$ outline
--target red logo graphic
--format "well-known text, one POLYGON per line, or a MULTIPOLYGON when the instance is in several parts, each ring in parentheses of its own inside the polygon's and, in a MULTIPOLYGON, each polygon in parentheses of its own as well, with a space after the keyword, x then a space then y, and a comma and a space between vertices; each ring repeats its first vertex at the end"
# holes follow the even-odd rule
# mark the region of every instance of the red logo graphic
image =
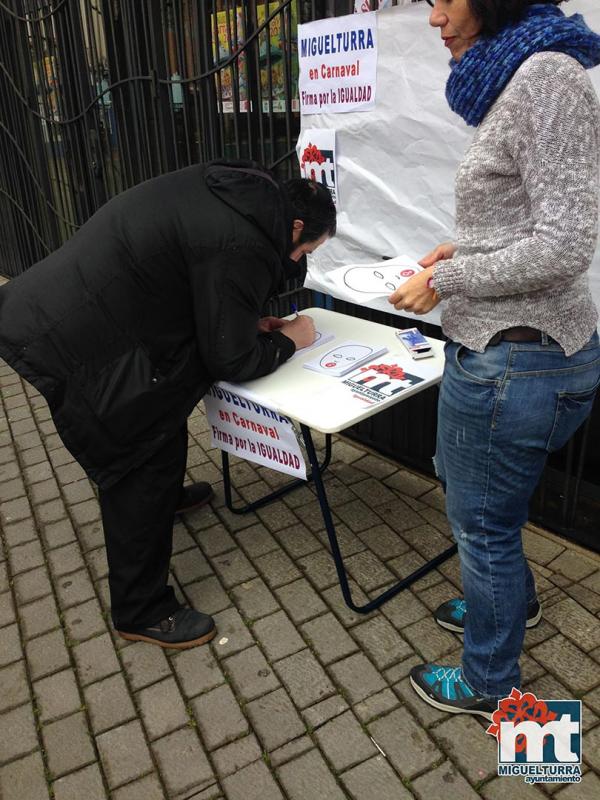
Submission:
POLYGON ((323 154, 318 148, 317 146, 309 142, 302 155, 301 162, 301 170, 305 176, 310 178, 312 180, 317 180, 314 168, 310 170, 310 176, 307 175, 307 164, 322 164, 327 160, 323 154))
MULTIPOLYGON (((511 694, 499 702, 499 708, 492 714, 492 723, 485 732, 496 737, 500 743, 500 723, 504 721, 512 721, 515 725, 527 721, 533 721, 543 725, 557 718, 556 713, 549 710, 545 702, 539 699, 532 693, 522 694, 518 689, 513 688, 511 694)), ((525 752, 527 741, 525 735, 518 735, 515 742, 515 752, 525 752)))
POLYGON ((404 369, 396 364, 375 364, 359 368, 361 372, 370 371, 374 371, 377 373, 386 375, 395 380, 405 380, 405 374, 404 369))
POLYGON ((309 142, 302 155, 301 162, 302 168, 307 163, 316 163, 321 164, 325 162, 325 158, 322 153, 317 146, 309 142))

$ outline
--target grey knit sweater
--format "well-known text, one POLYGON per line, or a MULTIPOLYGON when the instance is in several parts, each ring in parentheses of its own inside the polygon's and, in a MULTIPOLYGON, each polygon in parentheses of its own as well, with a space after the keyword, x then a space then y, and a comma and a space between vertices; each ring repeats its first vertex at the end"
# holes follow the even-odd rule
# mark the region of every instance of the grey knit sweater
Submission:
POLYGON ((520 67, 479 126, 456 175, 456 252, 453 259, 437 263, 433 275, 433 285, 440 296, 448 299, 442 314, 442 330, 451 338, 481 353, 494 333, 512 326, 528 326, 541 329, 558 341, 568 356, 575 353, 589 340, 596 327, 598 315, 590 293, 587 275, 597 241, 600 143, 600 105, 585 69, 569 56, 551 52, 533 55, 520 67))

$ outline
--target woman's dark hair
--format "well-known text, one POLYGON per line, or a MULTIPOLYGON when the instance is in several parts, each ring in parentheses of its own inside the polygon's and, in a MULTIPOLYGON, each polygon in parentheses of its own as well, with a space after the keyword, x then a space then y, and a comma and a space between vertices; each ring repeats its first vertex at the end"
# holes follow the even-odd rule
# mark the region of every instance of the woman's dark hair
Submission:
POLYGON ((331 237, 336 234, 336 209, 330 191, 323 185, 313 180, 296 178, 286 181, 284 185, 292 208, 293 218, 302 220, 304 224, 299 243, 316 241, 326 233, 331 237))
POLYGON ((558 6, 564 0, 468 0, 472 12, 482 25, 481 32, 482 36, 494 36, 504 27, 508 24, 516 22, 523 17, 528 6, 538 3, 546 3, 558 6))

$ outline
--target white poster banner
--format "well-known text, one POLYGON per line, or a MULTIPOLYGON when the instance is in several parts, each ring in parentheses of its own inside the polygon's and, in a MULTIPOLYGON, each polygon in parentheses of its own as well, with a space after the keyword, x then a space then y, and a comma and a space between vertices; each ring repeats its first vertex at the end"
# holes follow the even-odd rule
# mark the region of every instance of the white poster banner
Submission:
POLYGON ((247 397, 215 384, 204 397, 207 418, 210 426, 213 446, 245 459, 284 473, 306 480, 306 467, 305 460, 297 439, 292 422, 289 418, 247 397))
MULTIPOLYGON (((367 265, 405 253, 417 261, 437 245, 454 237, 454 181, 458 165, 474 133, 449 107, 445 97, 445 86, 449 74, 448 51, 440 40, 440 30, 429 27, 428 20, 431 8, 423 1, 376 12, 378 52, 377 73, 377 106, 369 113, 330 114, 322 113, 302 117, 302 135, 305 128, 336 128, 337 191, 344 200, 337 217, 337 234, 309 257, 309 270, 305 286, 339 297, 331 272, 349 265, 367 265)), ((580 12, 593 30, 600 32, 600 3, 596 0, 572 0, 561 7, 567 15, 580 12)), ((595 303, 600 307, 600 245, 588 274, 595 303)), ((362 304, 383 311, 395 313, 385 297, 363 299, 362 304)), ((600 96, 600 69, 600 65, 586 72, 600 96)), ((395 312, 404 316, 439 323, 439 306, 427 316, 418 318, 406 312, 395 312)), ((356 20, 366 15, 351 15, 356 20)))
POLYGON ((336 165, 335 131, 328 129, 308 129, 303 131, 298 141, 297 151, 299 160, 301 177, 307 178, 323 184, 330 190, 333 199, 339 211, 338 199, 336 165))
POLYGON ((298 26, 299 84, 301 115, 358 111, 366 111, 375 108, 377 64, 377 38, 376 11, 365 14, 329 18, 298 26))

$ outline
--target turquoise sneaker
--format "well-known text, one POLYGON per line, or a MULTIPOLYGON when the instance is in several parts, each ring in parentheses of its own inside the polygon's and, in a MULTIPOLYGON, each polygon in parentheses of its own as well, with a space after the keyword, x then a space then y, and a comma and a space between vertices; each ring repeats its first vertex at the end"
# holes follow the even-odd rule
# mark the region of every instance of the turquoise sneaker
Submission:
MULTIPOLYGON (((465 599, 454 598, 438 606, 434 613, 434 618, 439 625, 447 629, 460 634, 464 634, 464 621, 467 611, 465 599)), ((542 610, 539 602, 536 599, 533 604, 527 608, 526 628, 531 628, 537 625, 541 619, 542 615, 542 610)))
POLYGON ((476 694, 468 685, 462 675, 462 668, 432 664, 417 665, 411 670, 410 677, 411 684, 418 695, 431 706, 452 713, 463 713, 481 716, 491 721, 493 712, 497 710, 498 704, 493 699, 476 694))

